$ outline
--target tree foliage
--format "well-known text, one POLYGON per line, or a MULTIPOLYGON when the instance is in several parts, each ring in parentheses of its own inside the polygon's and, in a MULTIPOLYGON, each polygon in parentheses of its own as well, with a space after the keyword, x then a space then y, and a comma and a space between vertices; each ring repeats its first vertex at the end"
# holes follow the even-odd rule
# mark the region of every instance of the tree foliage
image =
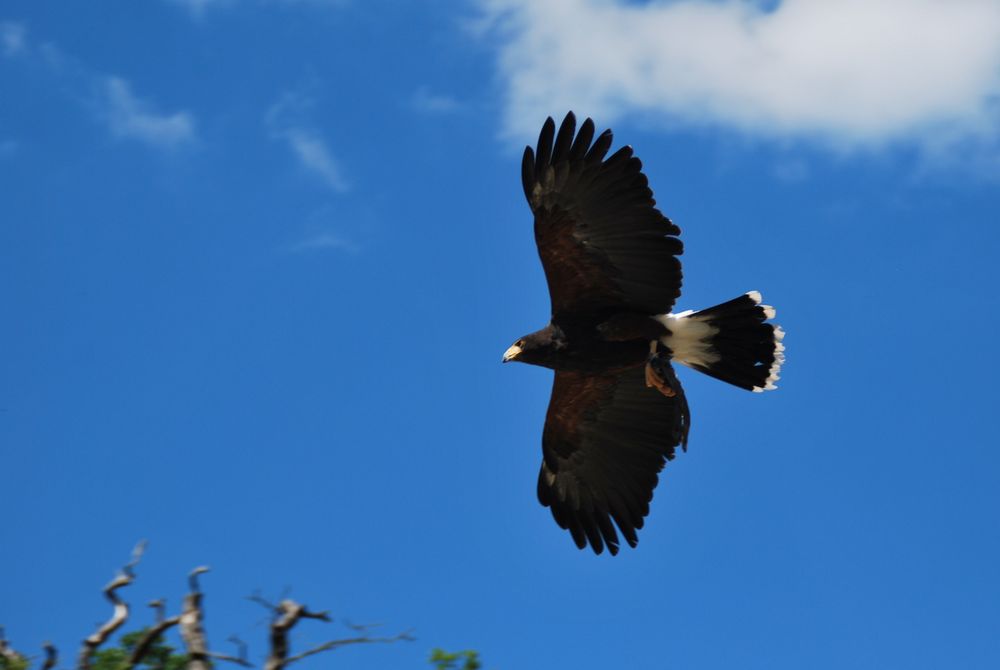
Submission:
POLYGON ((436 670, 480 670, 482 664, 479 658, 478 652, 473 650, 467 650, 455 652, 447 652, 439 648, 433 649, 429 660, 436 670))
MULTIPOLYGON (((91 670, 121 670, 126 666, 138 643, 146 634, 148 629, 142 629, 122 635, 117 646, 97 651, 93 658, 91 670)), ((184 670, 188 660, 187 654, 177 652, 176 648, 166 643, 161 635, 149 648, 136 668, 143 670, 184 670)))

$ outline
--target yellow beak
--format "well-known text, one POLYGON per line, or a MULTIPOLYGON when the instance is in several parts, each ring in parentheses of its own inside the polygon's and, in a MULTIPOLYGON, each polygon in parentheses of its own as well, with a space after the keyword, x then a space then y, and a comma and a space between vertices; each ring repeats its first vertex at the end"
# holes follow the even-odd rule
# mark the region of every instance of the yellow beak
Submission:
POLYGON ((521 346, 513 345, 505 352, 502 361, 504 363, 509 362, 516 359, 522 352, 521 346))

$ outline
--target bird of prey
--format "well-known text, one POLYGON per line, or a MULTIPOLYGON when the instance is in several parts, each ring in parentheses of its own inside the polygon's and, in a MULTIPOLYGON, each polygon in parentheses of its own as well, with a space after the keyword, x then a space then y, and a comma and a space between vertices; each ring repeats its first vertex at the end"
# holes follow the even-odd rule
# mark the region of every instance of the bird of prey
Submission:
POLYGON ((555 377, 542 436, 543 457, 536 489, 540 503, 550 508, 557 525, 569 531, 578 547, 618 554, 620 534, 634 548, 663 465, 674 457, 677 445, 686 450, 690 419, 687 401, 671 363, 676 362, 755 393, 773 389, 784 357, 783 330, 769 321, 776 314, 756 290, 702 311, 671 312, 682 284, 680 229, 658 210, 639 160, 628 145, 606 158, 613 140, 610 129, 595 137, 595 124, 588 117, 576 132, 576 117, 570 111, 557 132, 551 116, 543 125, 536 148, 526 147, 521 168, 524 192, 534 216, 534 234, 551 298, 551 320, 545 328, 519 338, 503 355, 503 362, 518 361, 554 369, 555 377))

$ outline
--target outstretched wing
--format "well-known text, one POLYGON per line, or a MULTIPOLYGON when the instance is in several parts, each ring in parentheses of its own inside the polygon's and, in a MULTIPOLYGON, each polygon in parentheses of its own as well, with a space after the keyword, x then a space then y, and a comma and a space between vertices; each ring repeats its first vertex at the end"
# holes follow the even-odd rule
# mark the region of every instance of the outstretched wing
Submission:
POLYGON ((636 530, 642 527, 660 472, 666 461, 672 459, 677 445, 685 447, 690 423, 687 403, 678 382, 673 398, 645 386, 644 368, 638 367, 615 374, 592 375, 570 372, 556 372, 543 435, 543 459, 538 484, 538 500, 550 509, 559 526, 569 531, 580 549, 588 544, 600 555, 605 544, 613 555, 618 552, 619 542, 612 519, 630 546, 637 544, 636 530))
POLYGON ((612 141, 612 132, 606 129, 594 142, 595 123, 588 117, 575 134, 576 118, 570 111, 556 133, 553 119, 548 117, 540 134, 536 151, 526 146, 522 166, 522 180, 527 200, 535 216, 535 239, 548 282, 553 315, 606 313, 632 311, 653 314, 668 314, 680 292, 682 277, 678 256, 683 252, 679 228, 657 209, 639 159, 633 156, 631 147, 625 146, 604 161, 612 141))

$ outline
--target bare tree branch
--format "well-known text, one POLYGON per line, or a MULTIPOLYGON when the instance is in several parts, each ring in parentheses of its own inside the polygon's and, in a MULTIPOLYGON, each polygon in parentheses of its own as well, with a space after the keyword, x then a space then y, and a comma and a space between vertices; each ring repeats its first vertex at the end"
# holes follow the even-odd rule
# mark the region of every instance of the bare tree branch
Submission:
POLYGON ((290 599, 284 599, 274 609, 275 617, 270 626, 270 642, 271 650, 265 664, 265 670, 282 670, 288 662, 288 655, 290 650, 288 636, 289 631, 297 624, 300 619, 307 618, 330 621, 329 615, 325 612, 312 613, 305 606, 290 599))
POLYGON ((57 648, 49 641, 43 642, 43 649, 45 653, 45 659, 41 667, 41 670, 52 670, 58 662, 58 653, 57 648))
POLYGON ((261 595, 259 591, 254 591, 247 599, 260 605, 269 611, 273 617, 278 610, 278 605, 268 600, 261 595))
MULTIPOLYGON (((387 643, 413 639, 408 631, 393 637, 377 638, 364 636, 331 641, 294 656, 289 656, 290 648, 288 637, 290 630, 302 619, 315 619, 328 622, 332 620, 327 612, 310 612, 306 606, 289 599, 284 599, 274 609, 275 617, 271 624, 270 640, 271 650, 263 670, 282 670, 289 665, 306 657, 351 644, 376 643, 387 643)), ((259 603, 264 599, 255 598, 259 603)))
POLYGON ((159 599, 148 602, 148 606, 156 611, 155 616, 155 621, 158 623, 163 621, 166 616, 166 603, 165 599, 159 599))
POLYGON ((202 595, 198 581, 198 575, 209 571, 209 567, 201 566, 193 570, 189 575, 189 584, 191 591, 184 598, 180 622, 181 635, 188 653, 188 659, 187 670, 210 670, 210 655, 203 623, 202 595))
POLYGON ((203 622, 204 614, 202 603, 203 594, 200 590, 198 576, 210 571, 207 566, 200 566, 189 573, 189 586, 191 590, 184 598, 181 616, 177 617, 180 623, 181 635, 188 653, 187 670, 210 670, 211 666, 210 659, 231 662, 246 667, 254 667, 247 659, 247 649, 245 643, 234 635, 228 639, 237 645, 238 655, 234 656, 209 650, 203 622))
POLYGON ((389 637, 370 637, 364 636, 330 641, 300 654, 290 657, 285 662, 285 666, 312 655, 326 651, 353 644, 384 643, 391 643, 399 641, 412 641, 415 639, 410 633, 410 631, 406 631, 395 636, 389 637))
POLYGON ((200 592, 198 577, 201 574, 208 573, 211 569, 207 566, 198 566, 189 573, 188 581, 189 579, 189 587, 192 592, 200 592))
POLYGON ((121 573, 104 588, 105 597, 114 605, 113 616, 94 633, 85 639, 79 653, 77 666, 79 670, 89 670, 92 657, 97 650, 127 619, 129 612, 128 604, 118 597, 117 590, 131 584, 134 579, 134 568, 141 559, 147 543, 142 539, 133 550, 131 560, 122 569, 121 573))
POLYGON ((235 635, 231 635, 226 641, 233 643, 237 647, 238 653, 239 658, 246 659, 247 657, 247 645, 242 639, 235 635))
POLYGON ((249 668, 254 667, 247 659, 211 651, 208 652, 208 656, 213 659, 230 662, 249 668))
POLYGON ((133 549, 132 558, 128 564, 123 568, 123 572, 130 576, 134 577, 133 569, 140 561, 144 553, 148 543, 146 540, 140 540, 133 549))
POLYGON ((214 659, 235 663, 244 667, 254 667, 247 659, 247 645, 238 637, 234 635, 228 638, 227 641, 232 642, 237 646, 237 655, 235 656, 214 652, 209 652, 209 656, 214 659))
POLYGON ((342 622, 345 626, 356 632, 366 632, 383 626, 383 623, 357 624, 345 619, 342 622))

